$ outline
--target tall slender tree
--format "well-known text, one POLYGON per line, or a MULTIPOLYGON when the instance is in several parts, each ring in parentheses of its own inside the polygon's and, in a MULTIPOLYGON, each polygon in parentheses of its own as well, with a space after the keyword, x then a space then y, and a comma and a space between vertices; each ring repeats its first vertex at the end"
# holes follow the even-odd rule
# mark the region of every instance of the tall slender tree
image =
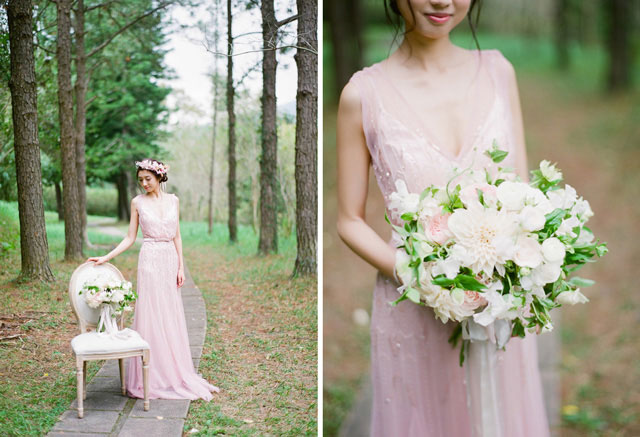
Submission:
POLYGON ((277 133, 276 122, 277 114, 276 89, 276 78, 277 64, 276 55, 278 24, 275 14, 274 0, 262 0, 261 5, 263 44, 262 79, 262 151, 260 159, 260 226, 258 251, 262 254, 277 252, 277 161, 277 133))
POLYGON ((609 92, 616 92, 628 88, 631 84, 631 53, 630 34, 632 27, 632 18, 633 20, 632 7, 633 3, 626 0, 613 0, 602 3, 607 17, 607 50, 609 58, 607 78, 607 87, 609 92))
POLYGON ((235 123, 236 119, 235 115, 234 100, 235 92, 233 80, 233 58, 232 9, 232 0, 227 0, 227 94, 226 98, 228 117, 228 221, 229 237, 231 242, 237 242, 237 218, 236 179, 236 161, 235 150, 236 142, 235 123))
MULTIPOLYGON (((218 63, 218 55, 214 55, 214 63, 212 79, 213 79, 213 90, 214 94, 213 99, 212 134, 211 155, 209 181, 208 214, 208 233, 211 234, 213 230, 214 214, 214 203, 215 159, 217 135, 218 108, 219 104, 219 86, 218 63)), ((214 21, 214 50, 217 54, 218 48, 218 42, 220 35, 219 26, 220 4, 220 0, 216 0, 214 4, 214 9, 213 13, 214 21)))
POLYGON ((16 167, 21 250, 21 277, 27 279, 35 278, 49 281, 54 279, 49 263, 48 244, 45 225, 42 186, 42 178, 38 137, 36 74, 35 73, 33 49, 33 30, 32 17, 33 5, 31 0, 10 0, 7 6, 10 47, 10 62, 11 72, 10 83, 14 137, 14 150, 16 167))
POLYGON ((296 103, 296 134, 295 157, 297 255, 293 275, 315 274, 317 269, 317 150, 318 133, 317 128, 318 83, 317 0, 297 0, 298 17, 298 48, 295 56, 298 76, 296 103))
POLYGON ((57 0, 57 44, 58 76, 58 89, 60 136, 63 190, 63 200, 65 224, 65 260, 75 260, 83 257, 82 246, 82 230, 78 197, 78 183, 76 169, 76 156, 73 122, 73 106, 71 76, 71 47, 70 20, 71 0, 57 0))

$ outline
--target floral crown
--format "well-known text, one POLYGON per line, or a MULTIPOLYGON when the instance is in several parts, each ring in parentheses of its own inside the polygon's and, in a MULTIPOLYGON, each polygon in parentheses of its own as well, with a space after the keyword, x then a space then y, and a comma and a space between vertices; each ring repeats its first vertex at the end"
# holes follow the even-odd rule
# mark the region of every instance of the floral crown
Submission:
POLYGON ((135 164, 137 168, 152 171, 157 174, 162 175, 166 174, 169 169, 169 166, 156 161, 152 161, 148 159, 141 161, 136 161, 135 164))

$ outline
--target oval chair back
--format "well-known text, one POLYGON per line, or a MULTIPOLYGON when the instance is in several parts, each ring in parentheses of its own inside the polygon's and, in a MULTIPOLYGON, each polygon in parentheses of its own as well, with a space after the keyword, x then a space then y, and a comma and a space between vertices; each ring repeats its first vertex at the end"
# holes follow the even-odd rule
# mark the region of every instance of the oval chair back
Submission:
POLYGON ((107 280, 123 281, 124 277, 120 271, 114 266, 108 263, 97 265, 93 262, 86 262, 81 265, 73 272, 69 285, 69 296, 72 307, 80 326, 81 334, 96 328, 98 324, 100 316, 100 312, 99 308, 92 308, 86 303, 84 294, 79 294, 86 282, 93 282, 98 278, 103 278, 107 280))

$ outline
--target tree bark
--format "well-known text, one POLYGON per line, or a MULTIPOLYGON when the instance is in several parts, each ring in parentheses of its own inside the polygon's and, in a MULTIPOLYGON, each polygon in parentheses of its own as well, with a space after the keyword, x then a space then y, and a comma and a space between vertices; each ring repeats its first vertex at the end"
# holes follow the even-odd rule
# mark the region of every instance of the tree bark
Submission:
POLYGON ((51 281, 54 277, 50 269, 42 190, 42 180, 38 134, 36 77, 33 52, 32 15, 33 6, 31 0, 10 0, 7 7, 10 45, 10 65, 11 73, 10 84, 14 138, 14 149, 16 168, 21 250, 21 278, 51 281))
POLYGON ((325 4, 325 10, 329 19, 330 26, 331 48, 333 51, 335 96, 338 97, 342 89, 346 84, 353 73, 361 67, 362 59, 363 45, 361 35, 361 8, 358 0, 351 0, 347 2, 340 0, 328 0, 325 4))
POLYGON ((276 120, 277 116, 276 93, 276 79, 277 65, 276 54, 278 23, 276 19, 273 0, 262 0, 261 5, 263 41, 263 51, 262 74, 263 79, 262 110, 262 152, 260 160, 260 230, 258 250, 260 254, 277 253, 277 131, 276 120))
POLYGON ((608 17, 608 31, 607 40, 609 60, 607 83, 608 90, 610 93, 621 91, 630 87, 631 83, 631 60, 630 33, 632 12, 630 5, 633 3, 626 0, 612 0, 604 3, 605 12, 608 17))
POLYGON ((118 195, 118 221, 130 221, 130 205, 128 193, 129 193, 129 186, 125 172, 118 175, 116 180, 116 184, 118 195))
POLYGON ((297 0, 297 6, 299 15, 298 26, 298 46, 312 48, 314 52, 298 49, 295 56, 298 74, 298 84, 296 100, 296 133, 295 156, 297 256, 293 273, 294 276, 310 274, 315 274, 317 270, 317 150, 318 134, 317 130, 318 72, 318 57, 313 53, 317 51, 317 0, 297 0))
POLYGON ((63 187, 64 193, 65 239, 65 260, 77 260, 83 258, 82 245, 82 229, 78 199, 78 191, 73 120, 73 106, 71 76, 71 47, 70 24, 70 10, 71 0, 57 0, 57 33, 58 89, 60 136, 63 187))
POLYGON ((235 124, 234 93, 235 94, 233 79, 233 56, 232 13, 232 0, 227 0, 227 38, 228 42, 227 55, 227 97, 228 127, 228 212, 229 215, 228 220, 229 237, 231 242, 237 242, 237 204, 236 195, 236 164, 235 147, 236 143, 235 124))
POLYGON ((62 203, 63 205, 62 194, 62 190, 60 186, 60 182, 56 181, 54 184, 55 188, 56 204, 56 210, 58 214, 58 220, 60 221, 64 221, 63 208, 62 203))
POLYGON ((76 53, 75 64, 76 62, 76 76, 75 89, 76 105, 75 128, 75 140, 76 165, 78 193, 78 207, 80 214, 82 232, 83 240, 88 248, 91 245, 88 238, 87 225, 86 190, 85 140, 86 120, 86 99, 87 89, 86 60, 85 45, 84 41, 85 33, 84 0, 77 0, 76 8, 74 12, 75 20, 74 33, 76 53))

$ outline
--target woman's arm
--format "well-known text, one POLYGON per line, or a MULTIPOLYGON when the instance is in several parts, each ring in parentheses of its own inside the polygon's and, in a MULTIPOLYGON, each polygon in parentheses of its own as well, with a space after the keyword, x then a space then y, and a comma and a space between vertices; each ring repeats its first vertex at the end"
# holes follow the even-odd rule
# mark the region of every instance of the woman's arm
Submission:
POLYGON ((173 240, 175 245, 178 256, 178 267, 177 286, 180 287, 184 284, 185 279, 184 270, 183 256, 182 251, 182 243, 180 231, 179 212, 179 199, 176 195, 177 213, 178 218, 177 221, 177 228, 176 235, 173 240))
POLYGON ((338 210, 337 231, 342 240, 357 254, 384 274, 393 278, 395 262, 395 249, 387 244, 365 221, 365 210, 368 186, 370 158, 363 130, 360 95, 354 85, 350 83, 345 86, 340 98, 337 120, 338 196, 338 210))
POLYGON ((127 235, 118 245, 118 246, 106 255, 101 257, 91 257, 86 260, 88 261, 93 261, 98 265, 102 264, 115 257, 125 251, 134 244, 137 235, 138 227, 138 215, 136 203, 136 198, 131 199, 131 211, 129 228, 127 235))

